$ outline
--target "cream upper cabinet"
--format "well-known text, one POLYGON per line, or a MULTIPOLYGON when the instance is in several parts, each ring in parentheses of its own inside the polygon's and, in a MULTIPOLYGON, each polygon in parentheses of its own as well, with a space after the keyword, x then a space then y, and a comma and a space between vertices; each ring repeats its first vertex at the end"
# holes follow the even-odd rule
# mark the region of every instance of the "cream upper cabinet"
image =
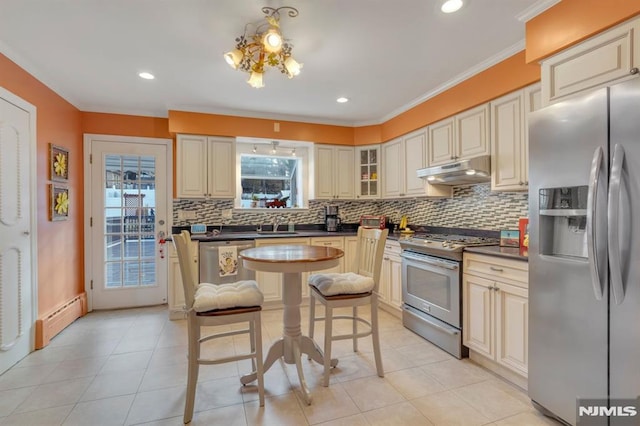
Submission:
POLYGON ((177 135, 176 182, 176 192, 178 198, 235 198, 235 141, 229 138, 201 136, 195 135, 177 135))
POLYGON ((450 163, 457 160, 469 158, 480 155, 490 154, 490 145, 489 141, 490 129, 489 116, 490 118, 489 104, 485 104, 476 107, 434 124, 429 127, 429 136, 427 165, 432 166, 450 163))
POLYGON ((456 141, 455 146, 457 151, 455 160, 469 158, 480 155, 490 155, 490 145, 489 140, 490 126, 489 121, 490 113, 488 104, 484 104, 480 106, 456 115, 455 117, 456 141))
POLYGON ((354 155, 355 151, 353 147, 322 145, 316 144, 314 148, 315 190, 315 199, 351 199, 355 198, 354 161, 354 155))
POLYGON ((541 104, 541 92, 540 85, 536 84, 519 91, 506 95, 491 102, 491 122, 492 180, 491 185, 493 191, 526 191, 528 187, 528 114, 540 108, 541 104))
POLYGON ((361 199, 375 199, 380 198, 380 165, 380 145, 372 145, 370 146, 357 146, 355 150, 356 198, 361 199))
POLYGON ((463 260, 463 334, 463 343, 477 353, 523 377, 527 377, 528 352, 528 262, 470 253, 465 253, 463 260))
POLYGON ((522 175, 525 179, 525 182, 528 188, 528 175, 529 169, 528 167, 529 159, 528 155, 529 151, 529 118, 531 113, 542 108, 542 93, 541 84, 539 83, 529 86, 524 89, 524 109, 525 107, 524 116, 525 124, 524 131, 523 167, 522 175))
POLYGON ((525 144, 524 91, 520 90, 490 102, 491 112, 491 149, 492 153, 491 162, 492 175, 491 190, 516 191, 527 189, 526 165, 528 154, 525 144))
POLYGON ((405 171, 404 175, 405 195, 423 195, 425 192, 425 181, 417 176, 416 170, 426 167, 427 131, 425 128, 403 137, 404 149, 403 153, 404 157, 405 171))
POLYGON ((393 140, 382 145, 383 177, 383 185, 382 198, 413 197, 417 196, 450 197, 452 193, 452 187, 440 185, 430 185, 424 180, 417 177, 416 171, 426 165, 427 136, 428 128, 424 128, 400 138, 393 140))
POLYGON ((454 119, 453 117, 449 118, 433 124, 429 126, 428 131, 429 138, 428 145, 428 154, 427 163, 429 166, 448 163, 453 161, 456 152, 454 146, 455 142, 454 119))
POLYGON ((638 68, 640 64, 640 19, 636 18, 597 35, 542 61, 541 66, 542 98, 542 105, 545 106, 562 99, 567 96, 585 90, 608 85, 628 78, 638 73, 638 68))
POLYGON ((399 197, 404 195, 404 185, 403 181, 404 167, 402 163, 404 156, 402 145, 402 139, 398 138, 386 143, 382 144, 383 174, 383 187, 382 198, 395 197, 399 197))

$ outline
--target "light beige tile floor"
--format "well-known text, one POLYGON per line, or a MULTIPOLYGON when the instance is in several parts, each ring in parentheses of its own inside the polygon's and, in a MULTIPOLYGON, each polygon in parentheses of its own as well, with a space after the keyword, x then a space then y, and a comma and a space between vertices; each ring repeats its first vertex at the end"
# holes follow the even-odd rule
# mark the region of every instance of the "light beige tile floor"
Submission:
MULTIPOLYGON (((313 394, 313 404, 307 407, 301 396, 295 367, 278 362, 265 374, 266 404, 259 408, 255 386, 242 387, 238 377, 249 370, 250 364, 246 361, 213 366, 200 366, 193 425, 293 425, 355 426, 362 425, 554 425, 553 421, 542 416, 532 407, 525 393, 467 359, 457 360, 403 327, 400 320, 381 310, 380 315, 381 341, 385 378, 377 378, 370 339, 360 339, 359 353, 354 353, 348 341, 335 342, 332 356, 340 359, 339 365, 332 371, 329 388, 321 387, 322 366, 303 359, 304 371, 313 394)), ((169 321, 166 306, 126 310, 94 312, 76 321, 52 340, 49 346, 28 356, 0 377, 0 425, 182 425, 186 380, 186 324, 184 320, 169 321)), ((282 310, 263 311, 263 339, 265 350, 280 337, 282 326, 282 310)), ((230 354, 248 348, 247 338, 236 336, 207 346, 202 353, 230 354)), ((335 323, 334 330, 348 332, 352 325, 335 323)), ((323 326, 317 323, 315 339, 322 343, 323 326)), ((308 311, 303 307, 303 333, 307 333, 308 311)))

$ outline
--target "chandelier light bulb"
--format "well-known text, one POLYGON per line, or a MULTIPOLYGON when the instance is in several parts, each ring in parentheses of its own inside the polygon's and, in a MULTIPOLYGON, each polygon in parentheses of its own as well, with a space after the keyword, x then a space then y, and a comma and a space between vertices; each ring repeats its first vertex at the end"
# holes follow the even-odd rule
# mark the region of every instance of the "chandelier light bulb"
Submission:
POLYGON ((263 78, 263 73, 258 73, 260 72, 252 71, 249 80, 247 81, 249 85, 253 87, 254 88, 260 88, 264 87, 263 78))
POLYGON ((225 61, 234 69, 238 69, 237 68, 242 59, 244 55, 239 49, 235 49, 231 51, 224 54, 225 61))
POLYGON ((441 7, 441 11, 445 13, 452 13, 458 11, 463 5, 463 0, 445 0, 441 7))
POLYGON ((265 34, 263 40, 264 50, 270 53, 275 53, 279 52, 282 48, 282 37, 277 28, 271 27, 265 34))
POLYGON ((291 78, 300 74, 301 69, 303 66, 303 64, 299 63, 291 56, 290 56, 285 60, 284 65, 288 73, 289 78, 291 78))

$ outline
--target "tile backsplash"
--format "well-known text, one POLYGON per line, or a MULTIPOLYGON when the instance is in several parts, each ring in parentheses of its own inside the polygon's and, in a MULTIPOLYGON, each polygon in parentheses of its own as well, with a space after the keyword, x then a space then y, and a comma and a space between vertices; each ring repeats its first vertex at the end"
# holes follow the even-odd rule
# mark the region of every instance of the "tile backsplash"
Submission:
POLYGON ((175 226, 188 225, 192 223, 204 223, 208 225, 251 225, 270 222, 268 218, 275 214, 286 215, 287 220, 296 223, 319 224, 323 222, 323 208, 326 204, 339 206, 340 216, 345 223, 358 222, 361 214, 387 215, 393 221, 398 222, 401 215, 407 215, 411 224, 435 226, 483 229, 489 230, 517 229, 518 218, 528 216, 528 195, 525 191, 521 193, 507 192, 491 192, 489 183, 469 186, 454 187, 453 198, 447 199, 429 199, 423 198, 390 200, 346 201, 313 200, 309 202, 309 210, 294 211, 281 209, 234 211, 231 219, 222 219, 222 210, 233 209, 233 200, 189 200, 181 199, 173 201, 174 216, 173 221, 175 226), (178 220, 178 214, 180 210, 196 212, 197 220, 178 220))

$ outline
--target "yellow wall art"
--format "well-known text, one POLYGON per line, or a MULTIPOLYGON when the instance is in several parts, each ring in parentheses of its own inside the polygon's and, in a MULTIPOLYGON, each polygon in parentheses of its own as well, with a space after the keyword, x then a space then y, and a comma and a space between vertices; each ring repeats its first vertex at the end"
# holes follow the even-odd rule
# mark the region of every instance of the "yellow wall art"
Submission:
POLYGON ((52 181, 56 181, 67 182, 69 178, 69 151, 62 147, 50 143, 50 175, 52 181))
POLYGON ((51 215, 50 220, 55 221, 66 220, 69 215, 69 189, 65 187, 54 184, 50 184, 51 188, 51 215))

